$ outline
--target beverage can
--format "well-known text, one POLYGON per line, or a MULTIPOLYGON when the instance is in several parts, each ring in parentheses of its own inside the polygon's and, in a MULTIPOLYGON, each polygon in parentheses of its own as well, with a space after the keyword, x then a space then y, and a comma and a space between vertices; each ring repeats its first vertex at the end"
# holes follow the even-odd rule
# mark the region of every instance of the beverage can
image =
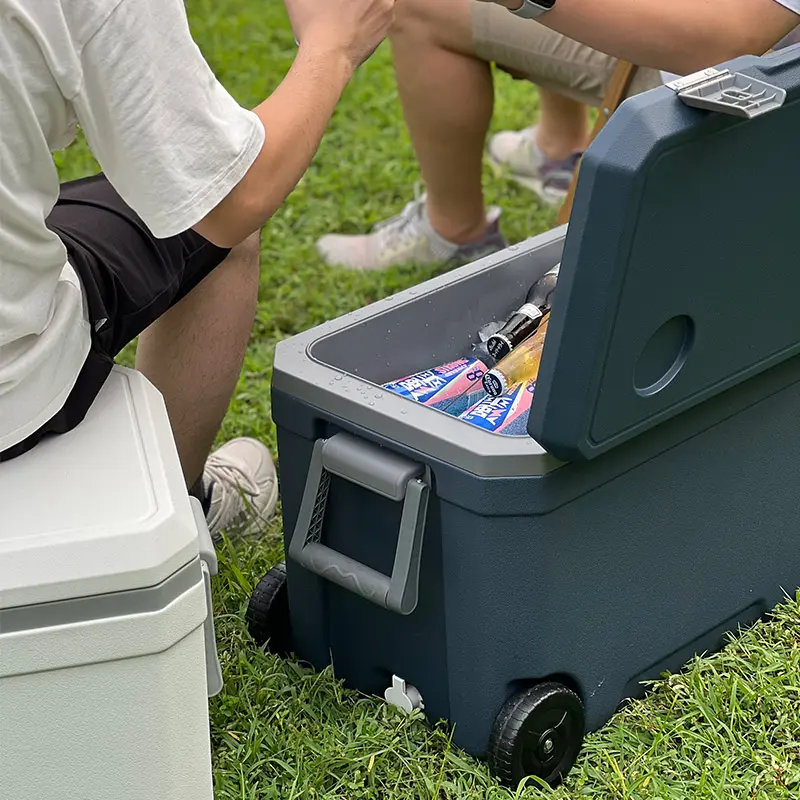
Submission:
POLYGON ((486 430, 504 435, 527 435, 527 424, 536 384, 535 379, 518 385, 509 391, 498 397, 487 395, 465 411, 458 417, 463 421, 486 430))
POLYGON ((474 402, 474 390, 480 388, 487 369, 484 363, 477 359, 468 358, 448 363, 384 384, 384 388, 394 393, 431 407, 439 408, 455 415, 462 412, 470 399, 474 402))

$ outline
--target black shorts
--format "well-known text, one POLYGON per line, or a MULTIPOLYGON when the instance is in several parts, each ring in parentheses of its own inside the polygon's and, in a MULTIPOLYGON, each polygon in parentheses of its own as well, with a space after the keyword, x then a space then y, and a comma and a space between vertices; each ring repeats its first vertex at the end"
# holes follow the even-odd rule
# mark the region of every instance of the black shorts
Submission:
POLYGON ((138 216, 122 199, 104 176, 99 175, 62 185, 58 201, 47 221, 48 227, 59 235, 67 249, 69 261, 81 279, 93 331, 90 352, 74 387, 63 408, 41 428, 25 440, 0 454, 0 462, 20 455, 30 449, 46 435, 64 433, 76 427, 84 418, 111 371, 115 358, 123 348, 195 287, 226 258, 230 251, 215 246, 192 230, 165 240, 156 239, 138 216))

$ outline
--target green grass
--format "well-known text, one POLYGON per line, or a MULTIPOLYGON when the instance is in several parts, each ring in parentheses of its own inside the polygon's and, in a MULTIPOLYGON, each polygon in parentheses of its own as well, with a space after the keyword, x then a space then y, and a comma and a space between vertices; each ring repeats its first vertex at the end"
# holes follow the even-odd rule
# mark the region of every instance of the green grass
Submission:
MULTIPOLYGON (((685 672, 658 684, 648 699, 631 704, 602 731, 588 738, 585 751, 566 788, 550 793, 531 788, 509 793, 494 784, 483 766, 451 748, 445 728, 430 729, 419 719, 408 719, 377 701, 344 690, 331 674, 314 674, 258 651, 248 639, 241 620, 253 582, 281 556, 280 528, 277 522, 264 542, 225 543, 215 588, 218 632, 227 689, 211 705, 217 800, 291 800, 295 798, 393 800, 507 800, 547 796, 563 800, 598 798, 641 800, 760 800, 800 797, 800 604, 789 600, 769 623, 759 623, 718 656, 694 661, 685 672)), ((357 75, 338 110, 326 140, 302 184, 264 231, 262 279, 257 321, 239 386, 221 436, 252 435, 275 445, 268 392, 274 344, 281 339, 434 275, 432 269, 398 268, 383 274, 356 274, 323 267, 312 248, 315 238, 328 231, 362 231, 403 206, 419 177, 398 104, 388 50, 384 47, 357 75)), ((289 65, 296 49, 279 0, 188 0, 195 37, 220 78, 242 103, 254 105, 273 89, 289 65)), ((555 214, 540 207, 528 194, 486 170, 487 200, 504 206, 504 232, 514 241, 550 228, 555 214)), ((499 75, 495 128, 529 125, 537 106, 532 88, 499 75)), ((57 156, 63 178, 74 178, 97 169, 82 143, 57 156)))

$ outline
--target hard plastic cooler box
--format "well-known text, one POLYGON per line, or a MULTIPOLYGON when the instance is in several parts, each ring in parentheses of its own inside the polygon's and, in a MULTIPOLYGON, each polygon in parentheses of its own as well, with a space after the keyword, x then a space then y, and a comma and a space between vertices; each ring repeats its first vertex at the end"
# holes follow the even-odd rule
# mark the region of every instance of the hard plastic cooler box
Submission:
POLYGON ((216 572, 216 560, 203 516, 188 498, 162 398, 139 373, 116 368, 85 420, 74 432, 42 442, 31 452, 0 467, 0 799, 13 800, 212 800, 208 697, 222 688, 211 614, 210 575, 216 572))
MULTIPOLYGON (((625 698, 642 693, 642 683, 722 645, 726 633, 756 620, 800 584, 800 250, 796 195, 800 180, 800 48, 769 57, 746 58, 625 101, 584 158, 571 224, 298 335, 276 348, 272 409, 278 429, 292 651, 319 668, 331 663, 349 685, 453 724, 455 744, 489 760, 497 776, 510 783, 529 773, 555 782, 574 761, 584 731, 604 725, 625 698), (534 281, 561 260, 561 271, 526 437, 499 436, 380 389, 382 383, 462 356, 484 322, 509 316, 534 281)), ((280 572, 270 574, 251 600, 250 623, 262 638, 280 637, 280 572)))

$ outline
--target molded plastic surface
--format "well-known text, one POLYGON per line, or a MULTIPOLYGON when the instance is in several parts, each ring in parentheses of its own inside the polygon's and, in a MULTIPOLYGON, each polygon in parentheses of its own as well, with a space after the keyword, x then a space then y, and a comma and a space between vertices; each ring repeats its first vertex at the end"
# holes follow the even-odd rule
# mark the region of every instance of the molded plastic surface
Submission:
POLYGON ((213 800, 204 637, 202 623, 206 608, 202 582, 159 612, 0 635, 0 760, 0 798, 12 800, 213 800))
POLYGON ((72 432, 43 441, 32 451, 0 466, 0 609, 155 586, 199 555, 198 534, 162 397, 142 375, 127 369, 115 368, 83 423, 72 432))
POLYGON ((500 436, 465 423, 442 412, 384 390, 382 383, 455 359, 469 351, 479 329, 491 319, 504 319, 515 311, 532 285, 560 260, 564 231, 562 227, 446 274, 304 332, 278 344, 276 349, 272 388, 298 398, 341 417, 352 420, 410 448, 454 464, 471 473, 486 477, 528 474, 546 474, 559 464, 528 436, 500 436))
POLYGON ((420 564, 430 483, 423 467, 388 450, 380 448, 344 433, 340 433, 332 438, 316 442, 300 513, 288 550, 289 556, 309 570, 345 588, 370 601, 401 614, 411 614, 417 605, 420 564), (379 572, 323 544, 327 504, 332 475, 336 475, 360 487, 394 501, 403 503, 394 561, 391 576, 379 572))
POLYGON ((565 245, 558 288, 529 423, 529 433, 560 460, 591 458, 799 352, 800 328, 797 299, 800 294, 794 189, 800 182, 800 161, 795 157, 800 119, 800 47, 762 59, 739 59, 729 67, 788 90, 785 106, 752 120, 689 108, 666 86, 626 101, 586 153, 565 245))
POLYGON ((0 798, 18 800, 143 800, 213 800, 207 696, 220 690, 221 680, 214 640, 209 579, 217 564, 203 519, 193 517, 162 397, 140 374, 116 367, 83 423, 72 433, 44 441, 27 455, 0 465, 0 782, 0 798), (203 536, 203 562, 200 558, 199 534, 203 536))
MULTIPOLYGON (((493 722, 509 697, 537 682, 556 679, 575 689, 584 703, 589 731, 611 719, 623 697, 642 693, 641 683, 682 667, 693 655, 722 647, 726 633, 755 621, 800 584, 800 551, 797 547, 800 467, 800 355, 795 356, 798 332, 794 191, 800 168, 795 153, 800 62, 798 49, 759 62, 762 77, 789 90, 782 110, 745 122, 688 108, 666 87, 630 101, 595 144, 582 180, 533 407, 546 443, 576 462, 561 464, 534 443, 471 431, 443 414, 383 392, 374 384, 453 358, 476 325, 518 307, 520 293, 562 257, 559 229, 286 341, 278 347, 272 409, 278 431, 285 544, 298 522, 317 441, 345 432, 427 466, 432 478, 420 573, 418 606, 410 616, 395 614, 289 560, 287 564, 294 652, 320 669, 331 664, 350 687, 380 695, 397 675, 420 690, 429 719, 453 722, 455 743, 476 755, 485 754, 493 722), (752 162, 771 176, 739 177, 743 141, 759 144, 752 162), (592 196, 599 157, 608 152, 601 185, 611 193, 592 196), (659 151, 653 128, 664 125, 666 141, 659 151), (770 204, 771 223, 757 205, 770 204), (745 194, 760 186, 771 195, 745 194)), ((388 575, 396 555, 399 503, 335 476, 329 490, 324 527, 327 546, 388 575)), ((745 59, 734 66, 746 73, 755 61, 745 59)))
POLYGON ((751 120, 689 108, 666 86, 626 100, 586 154, 569 230, 557 229, 303 333, 277 346, 273 385, 278 390, 478 476, 545 475, 567 461, 591 459, 800 352, 800 272, 796 268, 794 187, 800 184, 800 161, 793 157, 800 118, 800 46, 763 59, 745 58, 732 62, 729 68, 787 89, 783 107, 751 120), (560 261, 562 265, 528 428, 531 438, 497 436, 380 389, 383 382, 463 356, 480 325, 513 312, 532 283, 560 261))

